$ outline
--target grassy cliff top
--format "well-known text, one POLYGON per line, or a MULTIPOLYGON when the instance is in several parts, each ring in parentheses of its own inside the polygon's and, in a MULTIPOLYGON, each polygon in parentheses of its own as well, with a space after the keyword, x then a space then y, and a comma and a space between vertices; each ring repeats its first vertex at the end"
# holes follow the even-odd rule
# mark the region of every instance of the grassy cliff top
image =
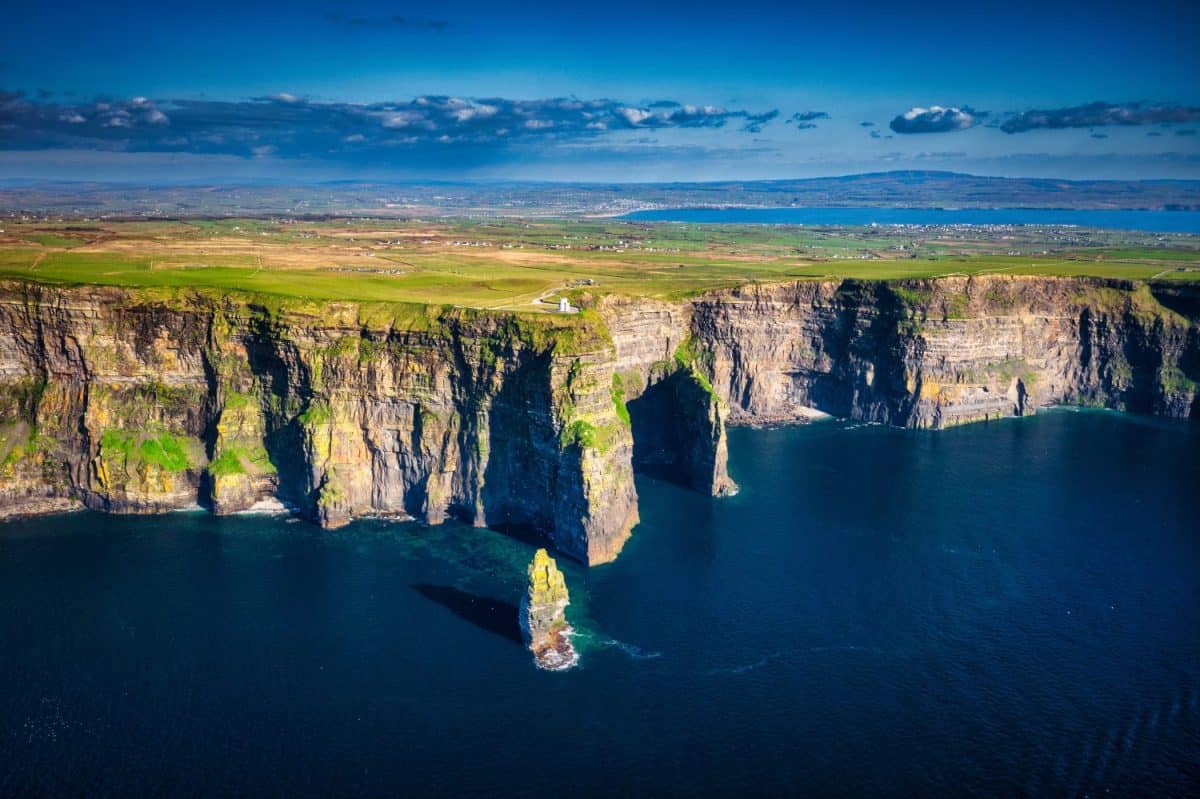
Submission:
POLYGON ((0 221, 0 277, 51 283, 173 289, 184 288, 237 291, 319 302, 335 300, 432 304, 512 311, 547 311, 557 307, 558 298, 603 294, 679 298, 750 282, 824 278, 895 279, 984 274, 1062 275, 1165 280, 1200 280, 1200 239, 1191 236, 1057 228, 929 226, 923 227, 836 228, 748 225, 697 225, 611 221, 448 221, 235 219, 146 222, 12 220, 0 221))

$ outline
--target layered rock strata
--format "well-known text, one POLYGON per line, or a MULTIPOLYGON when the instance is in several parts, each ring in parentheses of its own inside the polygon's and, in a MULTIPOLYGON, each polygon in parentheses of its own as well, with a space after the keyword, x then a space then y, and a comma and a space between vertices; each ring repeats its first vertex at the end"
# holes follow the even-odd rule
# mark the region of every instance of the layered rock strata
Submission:
POLYGON ((149 513, 203 504, 218 513, 236 513, 274 496, 326 528, 366 515, 409 515, 436 525, 452 515, 477 525, 524 527, 544 533, 558 550, 591 564, 613 559, 637 520, 630 433, 612 398, 612 345, 598 317, 524 317, 421 306, 280 303, 258 298, 187 293, 166 295, 101 288, 62 288, 9 282, 0 286, 0 502, 7 515, 75 505, 117 513, 149 513))
POLYGON ((436 525, 452 515, 473 524, 536 530, 558 551, 592 565, 615 559, 638 518, 634 470, 645 470, 714 496, 737 490, 727 471, 725 424, 767 424, 804 419, 812 410, 909 427, 932 428, 1029 413, 1049 404, 1078 404, 1200 419, 1200 285, 1087 279, 992 276, 897 282, 817 281, 741 287, 678 302, 609 297, 578 316, 517 315, 420 306, 284 302, 261 297, 0 283, 0 516, 84 507, 119 513, 149 513, 201 504, 220 514, 238 512, 275 497, 326 528, 366 515, 411 516, 436 525))
POLYGON ((1200 418, 1200 284, 1151 284, 1099 279, 991 276, 896 282, 807 282, 768 286, 749 286, 701 298, 694 304, 692 330, 711 360, 712 385, 729 406, 732 423, 761 424, 801 419, 811 407, 834 415, 917 428, 940 428, 968 422, 1029 414, 1047 405, 1068 404, 1110 408, 1184 418, 1200 418))

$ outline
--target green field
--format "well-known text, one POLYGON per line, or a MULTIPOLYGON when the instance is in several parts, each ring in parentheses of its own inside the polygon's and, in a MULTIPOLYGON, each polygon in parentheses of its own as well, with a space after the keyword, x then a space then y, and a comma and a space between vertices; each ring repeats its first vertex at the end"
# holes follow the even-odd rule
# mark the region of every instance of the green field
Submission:
POLYGON ((146 288, 239 291, 316 301, 340 300, 423 303, 512 310, 546 310, 557 297, 613 293, 675 299, 749 282, 850 278, 876 280, 988 274, 1092 276, 1149 280, 1200 280, 1200 241, 1196 237, 1072 230, 1055 233, 993 230, 860 228, 657 224, 611 221, 407 221, 362 219, 318 221, 245 219, 168 222, 100 222, 69 225, 46 222, 9 222, 0 236, 0 276, 56 284, 88 284, 146 288))

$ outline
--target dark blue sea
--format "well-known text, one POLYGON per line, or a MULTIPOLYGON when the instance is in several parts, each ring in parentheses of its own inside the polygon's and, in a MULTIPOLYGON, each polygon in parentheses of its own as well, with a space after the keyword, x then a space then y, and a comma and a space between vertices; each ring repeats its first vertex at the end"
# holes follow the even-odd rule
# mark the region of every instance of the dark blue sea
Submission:
POLYGON ((639 479, 643 521, 618 563, 589 570, 565 563, 582 666, 566 673, 539 672, 516 638, 516 606, 532 547, 500 533, 466 527, 362 522, 332 533, 277 517, 216 518, 195 512, 134 519, 76 514, 0 525, 0 796, 479 796, 1195 796, 1200 788, 1200 427, 1112 413, 1057 411, 1027 418, 926 433, 830 421, 799 428, 731 431, 732 472, 744 489, 736 498, 713 500, 652 479, 639 479))
POLYGON ((1171 233, 1200 234, 1200 211, 1024 209, 1017 208, 980 209, 877 208, 866 207, 785 207, 781 208, 686 208, 637 211, 620 217, 627 220, 701 223, 774 224, 825 226, 899 225, 1058 225, 1171 233))

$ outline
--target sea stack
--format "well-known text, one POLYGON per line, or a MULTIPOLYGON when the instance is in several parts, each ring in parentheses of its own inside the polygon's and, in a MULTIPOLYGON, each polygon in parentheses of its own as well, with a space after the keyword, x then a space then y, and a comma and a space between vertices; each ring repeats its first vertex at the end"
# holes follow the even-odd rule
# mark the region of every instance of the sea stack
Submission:
POLYGON ((571 642, 573 630, 566 620, 565 611, 569 598, 564 576, 546 549, 538 549, 528 568, 528 585, 520 606, 520 625, 527 644, 539 668, 554 671, 566 670, 576 664, 578 656, 571 642))

